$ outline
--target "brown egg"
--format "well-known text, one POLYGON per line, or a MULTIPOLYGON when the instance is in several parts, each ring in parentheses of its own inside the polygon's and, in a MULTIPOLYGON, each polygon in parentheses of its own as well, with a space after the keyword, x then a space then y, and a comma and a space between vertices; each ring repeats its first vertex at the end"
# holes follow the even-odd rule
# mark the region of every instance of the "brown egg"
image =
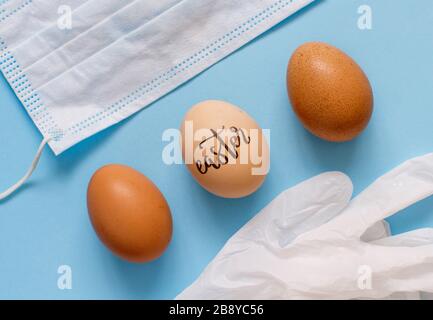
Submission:
POLYGON ((93 226, 100 240, 116 255, 131 262, 146 262, 156 259, 165 251, 172 237, 172 221, 170 209, 164 197, 156 186, 147 178, 139 172, 127 166, 121 165, 108 165, 98 170, 92 177, 88 187, 87 200, 88 211, 93 226))
POLYGON ((351 140, 360 134, 366 127, 371 117, 373 109, 373 95, 370 83, 366 75, 353 59, 340 50, 326 43, 312 42, 300 46, 292 56, 288 66, 287 79, 288 92, 294 111, 306 129, 315 135, 328 141, 341 142, 351 140))
POLYGON ((269 147, 261 129, 255 121, 243 110, 233 105, 223 101, 205 101, 193 107, 186 115, 181 127, 183 158, 190 172, 200 185, 213 194, 226 198, 239 198, 247 196, 253 193, 262 185, 269 170, 269 147))

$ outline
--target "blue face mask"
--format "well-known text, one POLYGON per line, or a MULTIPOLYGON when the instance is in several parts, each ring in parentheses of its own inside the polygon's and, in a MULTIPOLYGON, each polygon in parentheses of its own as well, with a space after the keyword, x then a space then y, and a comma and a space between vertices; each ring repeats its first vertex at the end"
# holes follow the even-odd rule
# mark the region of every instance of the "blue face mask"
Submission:
MULTIPOLYGON (((57 155, 83 140, 135 113, 231 53, 257 36, 314 0, 161 0, 157 1, 139 0, 73 0, 66 7, 63 0, 10 0, 0 2, 0 69, 45 139, 40 149, 47 143, 57 155)), ((7 196, 23 183, 31 174, 30 170, 23 180, 0 197, 7 196)), ((37 157, 32 168, 37 164, 37 157)))

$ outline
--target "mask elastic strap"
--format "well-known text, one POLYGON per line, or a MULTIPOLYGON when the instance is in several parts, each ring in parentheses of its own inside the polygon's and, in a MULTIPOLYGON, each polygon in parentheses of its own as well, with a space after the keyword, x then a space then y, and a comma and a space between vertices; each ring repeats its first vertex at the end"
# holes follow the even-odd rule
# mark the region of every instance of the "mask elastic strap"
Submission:
POLYGON ((5 191, 1 193, 0 194, 0 201, 5 199, 7 198, 20 188, 21 188, 24 183, 29 179, 36 168, 38 164, 44 149, 46 145, 50 142, 51 138, 45 138, 42 142, 32 162, 30 167, 25 175, 16 183, 5 191))

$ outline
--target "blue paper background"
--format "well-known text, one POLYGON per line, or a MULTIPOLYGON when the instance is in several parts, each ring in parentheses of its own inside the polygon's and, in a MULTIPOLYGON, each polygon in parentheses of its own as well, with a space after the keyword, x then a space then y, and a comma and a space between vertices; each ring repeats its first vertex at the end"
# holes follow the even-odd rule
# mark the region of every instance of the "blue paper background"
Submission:
MULTIPOLYGON (((45 151, 39 167, 31 181, 11 199, 0 204, 0 298, 107 299, 172 298, 194 280, 230 236, 281 191, 303 180, 327 170, 341 170, 353 178, 356 194, 379 176, 407 159, 433 151, 433 2, 429 0, 408 1, 404 0, 323 0, 298 13, 226 59, 130 119, 84 142, 57 158, 49 150, 45 151), (189 106, 209 98, 227 100, 242 107, 265 128, 271 128, 272 152, 272 168, 266 183, 256 194, 242 200, 226 200, 212 196, 198 186, 183 166, 167 166, 160 160, 164 144, 160 138, 165 128, 177 128, 189 106), (287 99, 285 84, 286 63, 296 47, 309 40, 325 41, 343 49, 359 62, 371 80, 375 94, 375 111, 369 128, 355 141, 342 144, 327 143, 308 134, 294 117, 287 99), (99 242, 89 222, 85 201, 87 184, 94 170, 108 163, 121 163, 133 166, 151 178, 161 189, 171 206, 174 219, 174 239, 166 254, 158 261, 145 265, 133 265, 113 257, 99 242), (358 6, 369 4, 373 10, 373 30, 363 32, 357 28, 358 6), (57 267, 68 264, 73 270, 73 289, 62 291, 57 288, 57 267)), ((2 76, 0 82, 0 188, 5 188, 23 174, 42 139, 2 76)), ((433 227, 433 199, 428 199, 390 218, 394 234, 421 227, 433 227)))

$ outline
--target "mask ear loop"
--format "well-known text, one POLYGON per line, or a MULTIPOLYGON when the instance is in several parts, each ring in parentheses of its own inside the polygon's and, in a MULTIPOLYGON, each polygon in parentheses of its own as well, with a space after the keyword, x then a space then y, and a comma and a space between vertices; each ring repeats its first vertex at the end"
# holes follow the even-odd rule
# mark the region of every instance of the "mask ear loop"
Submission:
POLYGON ((7 198, 23 186, 28 180, 31 176, 32 174, 35 170, 38 164, 42 154, 45 147, 52 139, 53 138, 45 138, 42 142, 32 162, 30 167, 25 175, 16 183, 5 191, 1 193, 0 194, 0 201, 1 201, 7 198))

